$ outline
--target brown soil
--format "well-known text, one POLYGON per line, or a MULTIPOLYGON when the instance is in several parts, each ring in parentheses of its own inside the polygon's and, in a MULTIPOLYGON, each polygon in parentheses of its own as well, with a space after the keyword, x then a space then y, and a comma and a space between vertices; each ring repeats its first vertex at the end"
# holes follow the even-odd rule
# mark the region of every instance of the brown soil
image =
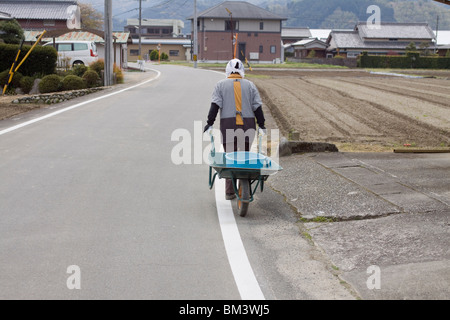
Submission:
POLYGON ((24 97, 19 95, 11 96, 1 96, 0 94, 0 120, 13 117, 19 114, 38 108, 43 107, 43 105, 33 104, 26 104, 28 105, 23 104, 21 105, 17 104, 13 104, 12 101, 19 98, 24 97))
POLYGON ((302 141, 336 143, 341 150, 354 151, 386 151, 406 144, 415 147, 450 147, 450 79, 450 72, 442 71, 439 75, 449 76, 444 78, 427 78, 413 79, 388 76, 372 75, 363 71, 318 71, 259 71, 249 72, 249 79, 257 85, 265 104, 271 111, 284 135, 288 136, 290 132, 299 132, 302 141))
MULTIPOLYGON (((436 78, 411 79, 387 76, 373 75, 361 70, 271 70, 265 69, 248 72, 249 79, 257 85, 265 104, 270 110, 283 134, 288 137, 290 132, 298 132, 302 141, 335 143, 341 151, 386 151, 406 145, 414 147, 450 147, 450 71, 432 71, 425 74, 436 78)), ((20 96, 0 96, 0 119, 10 118, 35 108, 46 107, 38 105, 16 105, 11 102, 20 96)), ((127 83, 140 80, 146 73, 131 73, 126 75, 127 83)), ((414 71, 415 75, 421 71, 414 71)))

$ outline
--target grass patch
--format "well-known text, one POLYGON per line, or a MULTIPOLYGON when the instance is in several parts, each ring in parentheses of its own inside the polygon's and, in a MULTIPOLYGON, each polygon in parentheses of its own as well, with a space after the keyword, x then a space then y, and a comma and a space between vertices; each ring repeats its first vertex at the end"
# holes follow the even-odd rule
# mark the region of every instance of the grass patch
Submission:
POLYGON ((371 144, 349 143, 336 143, 337 149, 341 152, 392 152, 392 150, 393 146, 388 146, 377 144, 371 144))
MULTIPOLYGON (((286 68, 291 69, 349 69, 344 66, 339 66, 323 64, 298 63, 292 62, 286 62, 281 64, 251 64, 252 69, 266 68, 277 69, 282 69, 286 68)), ((205 68, 225 68, 227 63, 206 63, 198 62, 198 67, 205 68)), ((168 64, 175 65, 188 66, 193 67, 193 62, 181 61, 170 61, 168 62, 161 62, 161 64, 168 64)), ((247 65, 246 64, 246 69, 249 69, 247 65)))
POLYGON ((300 221, 306 223, 311 222, 322 223, 327 223, 336 221, 332 218, 329 218, 321 216, 316 217, 311 219, 304 218, 300 218, 300 221))

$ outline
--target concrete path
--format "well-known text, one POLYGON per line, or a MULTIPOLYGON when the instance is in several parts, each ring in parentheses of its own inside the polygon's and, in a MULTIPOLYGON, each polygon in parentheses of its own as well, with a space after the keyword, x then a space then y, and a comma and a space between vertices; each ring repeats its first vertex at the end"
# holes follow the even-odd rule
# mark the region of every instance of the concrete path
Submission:
POLYGON ((280 158, 284 171, 270 180, 269 184, 285 196, 287 201, 298 213, 312 241, 328 255, 343 279, 353 286, 363 299, 450 299, 450 154, 434 154, 316 153, 280 158))

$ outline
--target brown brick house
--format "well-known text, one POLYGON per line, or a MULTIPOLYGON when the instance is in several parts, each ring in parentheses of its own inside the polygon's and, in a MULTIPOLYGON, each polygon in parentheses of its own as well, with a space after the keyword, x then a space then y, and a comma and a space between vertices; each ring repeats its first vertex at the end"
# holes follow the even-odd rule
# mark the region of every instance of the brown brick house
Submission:
MULTIPOLYGON (((227 1, 206 10, 198 14, 198 59, 201 61, 214 61, 223 62, 232 59, 234 54, 232 38, 233 31, 237 36, 236 57, 244 61, 246 57, 250 62, 273 62, 277 60, 283 60, 284 52, 281 39, 282 23, 286 19, 254 5, 243 1, 227 1)), ((193 16, 187 19, 193 21, 193 16)))

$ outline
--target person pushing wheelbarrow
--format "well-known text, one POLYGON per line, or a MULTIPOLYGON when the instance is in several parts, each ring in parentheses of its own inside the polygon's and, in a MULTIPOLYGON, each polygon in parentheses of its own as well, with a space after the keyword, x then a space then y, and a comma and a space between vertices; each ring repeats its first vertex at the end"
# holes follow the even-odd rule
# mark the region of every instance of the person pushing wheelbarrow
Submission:
MULTIPOLYGON (((208 131, 214 125, 217 115, 220 110, 220 129, 222 137, 222 142, 225 152, 250 151, 251 146, 256 133, 256 122, 259 128, 265 133, 265 120, 262 108, 262 101, 258 89, 251 81, 244 79, 245 75, 245 71, 243 63, 238 59, 234 59, 229 61, 226 67, 226 79, 222 80, 217 83, 213 92, 211 105, 207 119, 207 124, 204 129, 204 132, 208 131)), ((236 196, 231 179, 226 179, 226 200, 233 200, 236 196)))

